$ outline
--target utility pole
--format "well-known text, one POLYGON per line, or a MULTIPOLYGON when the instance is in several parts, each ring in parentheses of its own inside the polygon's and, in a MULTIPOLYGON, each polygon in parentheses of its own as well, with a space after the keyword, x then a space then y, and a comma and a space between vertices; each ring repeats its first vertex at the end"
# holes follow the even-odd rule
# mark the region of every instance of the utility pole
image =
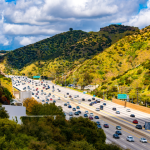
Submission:
POLYGON ((65 89, 66 87, 66 74, 65 76, 65 89))
POLYGON ((138 87, 136 87, 137 91, 137 105, 138 103, 138 87))
POLYGON ((104 89, 103 91, 103 101, 104 99, 104 89))

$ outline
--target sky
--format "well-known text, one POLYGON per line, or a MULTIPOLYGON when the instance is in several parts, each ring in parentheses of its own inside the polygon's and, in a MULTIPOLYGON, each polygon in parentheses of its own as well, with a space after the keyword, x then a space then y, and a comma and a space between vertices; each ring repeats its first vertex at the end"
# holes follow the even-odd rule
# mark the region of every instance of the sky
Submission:
POLYGON ((107 26, 111 24, 119 24, 137 27, 140 29, 150 25, 150 0, 0 0, 0 50, 11 50, 28 45, 55 35, 60 33, 69 31, 69 28, 73 28, 73 30, 82 30, 87 32, 92 31, 99 31, 103 27, 107 26))

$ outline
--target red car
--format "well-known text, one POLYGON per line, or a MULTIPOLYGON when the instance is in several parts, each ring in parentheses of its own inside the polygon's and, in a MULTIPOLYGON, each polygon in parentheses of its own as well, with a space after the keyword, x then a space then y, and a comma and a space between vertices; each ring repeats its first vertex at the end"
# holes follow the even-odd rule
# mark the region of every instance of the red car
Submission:
POLYGON ((91 116, 88 118, 91 120, 93 120, 93 117, 91 116))
POLYGON ((45 88, 44 86, 43 89, 45 88))
POLYGON ((107 124, 102 125, 106 128, 109 128, 109 125, 107 124))
POLYGON ((36 88, 36 91, 38 91, 38 88, 36 88))
POLYGON ((35 94, 38 95, 38 93, 35 94))
POLYGON ((138 121, 137 120, 133 120, 134 125, 135 124, 138 124, 138 121))
POLYGON ((52 98, 49 99, 52 100, 52 98))

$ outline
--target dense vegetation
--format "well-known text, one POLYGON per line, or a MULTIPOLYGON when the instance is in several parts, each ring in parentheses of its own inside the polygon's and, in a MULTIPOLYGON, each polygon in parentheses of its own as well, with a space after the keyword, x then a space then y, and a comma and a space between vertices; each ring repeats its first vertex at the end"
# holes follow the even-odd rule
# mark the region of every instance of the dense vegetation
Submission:
MULTIPOLYGON (((7 150, 21 150, 19 149, 26 150, 71 150, 69 149, 76 150, 121 150, 121 148, 113 144, 105 144, 106 136, 103 130, 104 129, 98 129, 96 123, 91 121, 90 119, 81 117, 77 118, 73 118, 68 121, 66 120, 65 119, 64 115, 58 115, 57 115, 55 119, 53 117, 24 117, 22 118, 23 124, 18 124, 14 121, 7 120, 8 116, 7 112, 0 108, 0 149, 7 150)), ((58 108, 55 104, 50 105, 46 104, 48 105, 43 105, 43 107, 53 109, 55 106, 63 114, 62 109, 58 108)), ((40 104, 34 104, 31 112, 34 112, 36 106, 37 107, 40 113, 43 109, 42 107, 38 107, 40 104)), ((55 115, 55 110, 52 114, 50 115, 55 115)), ((32 101, 26 100, 30 103, 32 101)))
POLYGON ((11 67, 16 70, 21 69, 21 74, 29 75, 29 76, 33 75, 37 75, 39 73, 44 76, 54 76, 52 75, 56 73, 59 75, 65 72, 67 73, 67 72, 80 64, 86 60, 86 59, 90 59, 95 55, 101 52, 106 48, 110 46, 117 41, 123 37, 127 35, 130 35, 134 33, 139 31, 139 29, 134 27, 125 26, 119 25, 110 25, 110 26, 103 28, 98 32, 91 32, 87 33, 80 30, 71 30, 67 32, 62 33, 30 45, 20 48, 10 52, 4 57, 1 57, 6 60, 6 64, 10 64, 9 65, 5 65, 5 71, 6 73, 10 72, 12 73, 11 67))

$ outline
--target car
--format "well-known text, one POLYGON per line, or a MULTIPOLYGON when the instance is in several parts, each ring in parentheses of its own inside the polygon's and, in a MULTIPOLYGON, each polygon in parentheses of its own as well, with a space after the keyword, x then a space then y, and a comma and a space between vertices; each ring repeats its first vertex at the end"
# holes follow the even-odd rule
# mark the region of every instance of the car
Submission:
POLYGON ((106 128, 109 128, 109 125, 107 124, 102 125, 106 128))
POLYGON ((69 99, 72 100, 73 100, 73 98, 69 99))
POLYGON ((92 113, 90 113, 90 116, 94 116, 94 114, 92 113))
POLYGON ((52 98, 49 99, 52 100, 52 98))
POLYGON ((85 101, 84 97, 83 99, 82 97, 82 101, 85 101))
POLYGON ((113 134, 113 138, 118 139, 120 138, 118 134, 113 134))
POLYGON ((56 103, 55 99, 53 102, 54 103, 56 103))
POLYGON ((79 112, 75 112, 74 115, 79 115, 79 112))
POLYGON ((67 102, 67 105, 70 105, 70 102, 67 102))
POLYGON ((100 125, 100 122, 98 121, 95 122, 97 123, 95 124, 100 125))
POLYGON ((64 106, 67 106, 67 103, 64 103, 64 106))
POLYGON ((72 98, 71 94, 70 96, 69 94, 69 98, 72 98))
POLYGON ((58 96, 58 100, 61 100, 60 96, 59 98, 58 96))
POLYGON ((140 142, 144 143, 148 143, 147 142, 146 138, 142 138, 141 137, 140 142))
POLYGON ((103 110, 103 105, 100 105, 100 110, 103 110))
POLYGON ((34 93, 31 94, 34 95, 34 93))
POLYGON ((143 125, 143 128, 145 128, 145 125, 143 125))
POLYGON ((98 119, 99 119, 99 116, 96 116, 93 118, 98 119))
POLYGON ((115 133, 115 134, 122 135, 121 131, 118 131, 118 129, 115 133))
POLYGON ((135 117, 135 115, 133 114, 131 114, 130 117, 135 117))
POLYGON ((69 116, 73 116, 73 112, 69 112, 69 116))
POLYGON ((54 98, 55 98, 55 95, 51 96, 54 98))
POLYGON ((73 118, 72 116, 68 118, 70 119, 69 120, 73 118))
POLYGON ((116 107, 113 107, 112 110, 116 111, 116 107))
POLYGON ((49 101, 49 99, 45 100, 48 101, 49 101))
POLYGON ((70 105, 68 105, 68 108, 72 108, 72 106, 70 105))
POLYGON ((39 97, 36 98, 39 99, 39 97))
POLYGON ((101 125, 100 124, 98 125, 97 126, 98 129, 102 129, 101 125))
POLYGON ((130 142, 134 142, 134 138, 131 136, 127 136, 126 140, 130 142))
POLYGON ((140 129, 142 129, 142 126, 140 125, 136 125, 135 128, 140 129))
POLYGON ((118 130, 121 130, 121 126, 116 126, 117 131, 118 130))
POLYGON ((79 97, 79 95, 76 96, 79 97))
POLYGON ((64 95, 65 98, 68 98, 66 97, 68 96, 64 95))
POLYGON ((96 108, 96 111, 100 111, 100 108, 96 108))
POLYGON ((74 111, 76 111, 76 108, 71 109, 74 111))
POLYGON ((100 103, 100 99, 97 99, 96 102, 99 103, 100 103))
POLYGON ((120 111, 116 111, 116 114, 120 114, 120 111))
POLYGON ((92 103, 97 104, 97 102, 95 101, 92 103))
POLYGON ((78 106, 76 106, 76 109, 80 109, 80 107, 78 106))
POLYGON ((46 93, 43 94, 46 95, 46 93))
POLYGON ((53 93, 55 90, 52 90, 53 93))
POLYGON ((48 102, 45 103, 48 104, 48 102))
POLYGON ((86 111, 84 112, 87 114, 90 112, 86 111))
POLYGON ((106 106, 106 103, 104 103, 102 104, 106 106))
POLYGON ((45 102, 45 100, 42 100, 42 102, 45 102))
POLYGON ((35 94, 38 95, 38 93, 35 94))
POLYGON ((37 95, 34 96, 37 97, 37 95))
POLYGON ((74 98, 77 98, 77 95, 74 95, 74 98))
POLYGON ((81 101, 79 101, 78 104, 81 104, 81 101))
POLYGON ((134 125, 135 124, 138 124, 138 121, 137 120, 133 120, 134 125))
POLYGON ((68 95, 69 95, 69 93, 65 93, 68 95))
POLYGON ((93 120, 93 117, 91 116, 88 118, 91 120, 93 120))
POLYGON ((89 106, 92 106, 93 104, 94 103, 90 103, 89 106))
POLYGON ((88 117, 88 115, 86 114, 84 114, 84 117, 88 117))
POLYGON ((92 100, 95 100, 95 97, 92 97, 92 100))
POLYGON ((80 110, 76 112, 80 113, 78 114, 81 114, 81 111, 80 110))
POLYGON ((88 99, 88 101, 91 101, 91 99, 88 99))
POLYGON ((66 116, 66 113, 64 113, 64 116, 66 116))
POLYGON ((130 109, 126 109, 127 112, 131 112, 131 110, 130 109))

